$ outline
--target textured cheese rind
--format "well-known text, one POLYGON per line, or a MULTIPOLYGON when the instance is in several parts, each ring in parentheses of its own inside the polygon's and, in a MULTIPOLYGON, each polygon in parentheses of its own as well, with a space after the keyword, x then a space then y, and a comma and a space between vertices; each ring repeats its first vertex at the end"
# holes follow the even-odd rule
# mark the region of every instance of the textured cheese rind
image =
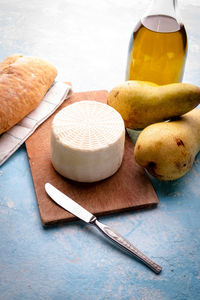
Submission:
POLYGON ((82 102, 75 103, 61 110, 55 117, 52 124, 51 133, 51 158, 54 168, 62 175, 70 179, 81 182, 95 182, 106 178, 114 174, 119 168, 122 162, 124 150, 125 132, 124 123, 119 113, 110 106, 94 101, 80 101, 82 102))
POLYGON ((22 119, 29 113, 36 108, 39 103, 43 98, 45 94, 52 84, 57 74, 57 71, 55 67, 41 58, 21 55, 11 55, 2 62, 0 64, 0 134, 8 130, 22 119))

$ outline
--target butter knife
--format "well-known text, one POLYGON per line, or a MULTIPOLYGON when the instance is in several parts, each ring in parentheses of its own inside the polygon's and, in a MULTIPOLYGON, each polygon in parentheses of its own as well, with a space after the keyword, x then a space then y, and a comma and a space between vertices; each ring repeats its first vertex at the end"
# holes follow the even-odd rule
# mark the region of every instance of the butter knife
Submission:
POLYGON ((126 239, 112 229, 108 226, 103 224, 99 221, 98 221, 96 217, 73 200, 49 183, 45 183, 45 189, 48 195, 60 206, 80 219, 90 224, 94 225, 107 237, 127 251, 135 256, 139 260, 142 262, 157 274, 161 273, 162 267, 153 261, 145 255, 134 246, 126 239))

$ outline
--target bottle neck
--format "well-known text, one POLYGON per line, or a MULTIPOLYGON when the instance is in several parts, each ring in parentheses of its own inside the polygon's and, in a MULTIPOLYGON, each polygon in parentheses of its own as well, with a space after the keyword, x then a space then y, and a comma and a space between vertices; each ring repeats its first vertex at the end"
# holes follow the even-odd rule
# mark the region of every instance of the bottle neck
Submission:
POLYGON ((181 29, 182 24, 177 8, 177 0, 152 0, 149 8, 146 12, 141 19, 141 23, 148 29, 157 32, 167 33, 171 32, 175 32, 181 29))
POLYGON ((177 0, 152 0, 149 8, 146 12, 141 19, 142 24, 147 28, 153 31, 160 32, 174 32, 180 30, 182 23, 177 7, 177 0))
POLYGON ((177 0, 152 0, 148 9, 143 17, 143 18, 147 16, 156 15, 164 15, 169 16, 176 19, 178 18, 177 13, 177 0))

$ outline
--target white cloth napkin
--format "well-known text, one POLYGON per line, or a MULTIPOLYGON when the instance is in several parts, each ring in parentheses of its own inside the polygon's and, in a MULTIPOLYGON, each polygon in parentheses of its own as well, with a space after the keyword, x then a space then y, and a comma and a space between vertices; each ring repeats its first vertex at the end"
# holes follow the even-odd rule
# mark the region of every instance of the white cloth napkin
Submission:
POLYGON ((16 151, 35 130, 42 123, 62 104, 64 100, 68 98, 72 94, 72 90, 70 86, 62 82, 55 82, 47 92, 43 99, 40 103, 35 110, 34 110, 29 114, 22 120, 17 124, 9 130, 0 136, 0 166, 16 151))

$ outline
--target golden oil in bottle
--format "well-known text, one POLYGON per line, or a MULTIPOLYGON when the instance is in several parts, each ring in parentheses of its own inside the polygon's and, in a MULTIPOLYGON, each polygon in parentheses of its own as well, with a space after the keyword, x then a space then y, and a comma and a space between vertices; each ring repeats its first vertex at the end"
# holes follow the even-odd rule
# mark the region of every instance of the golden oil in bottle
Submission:
POLYGON ((137 24, 130 41, 126 75, 126 80, 141 80, 154 82, 161 85, 178 82, 181 82, 184 70, 187 50, 187 37, 184 25, 180 23, 178 23, 176 19, 170 16, 164 15, 149 15, 137 24))

